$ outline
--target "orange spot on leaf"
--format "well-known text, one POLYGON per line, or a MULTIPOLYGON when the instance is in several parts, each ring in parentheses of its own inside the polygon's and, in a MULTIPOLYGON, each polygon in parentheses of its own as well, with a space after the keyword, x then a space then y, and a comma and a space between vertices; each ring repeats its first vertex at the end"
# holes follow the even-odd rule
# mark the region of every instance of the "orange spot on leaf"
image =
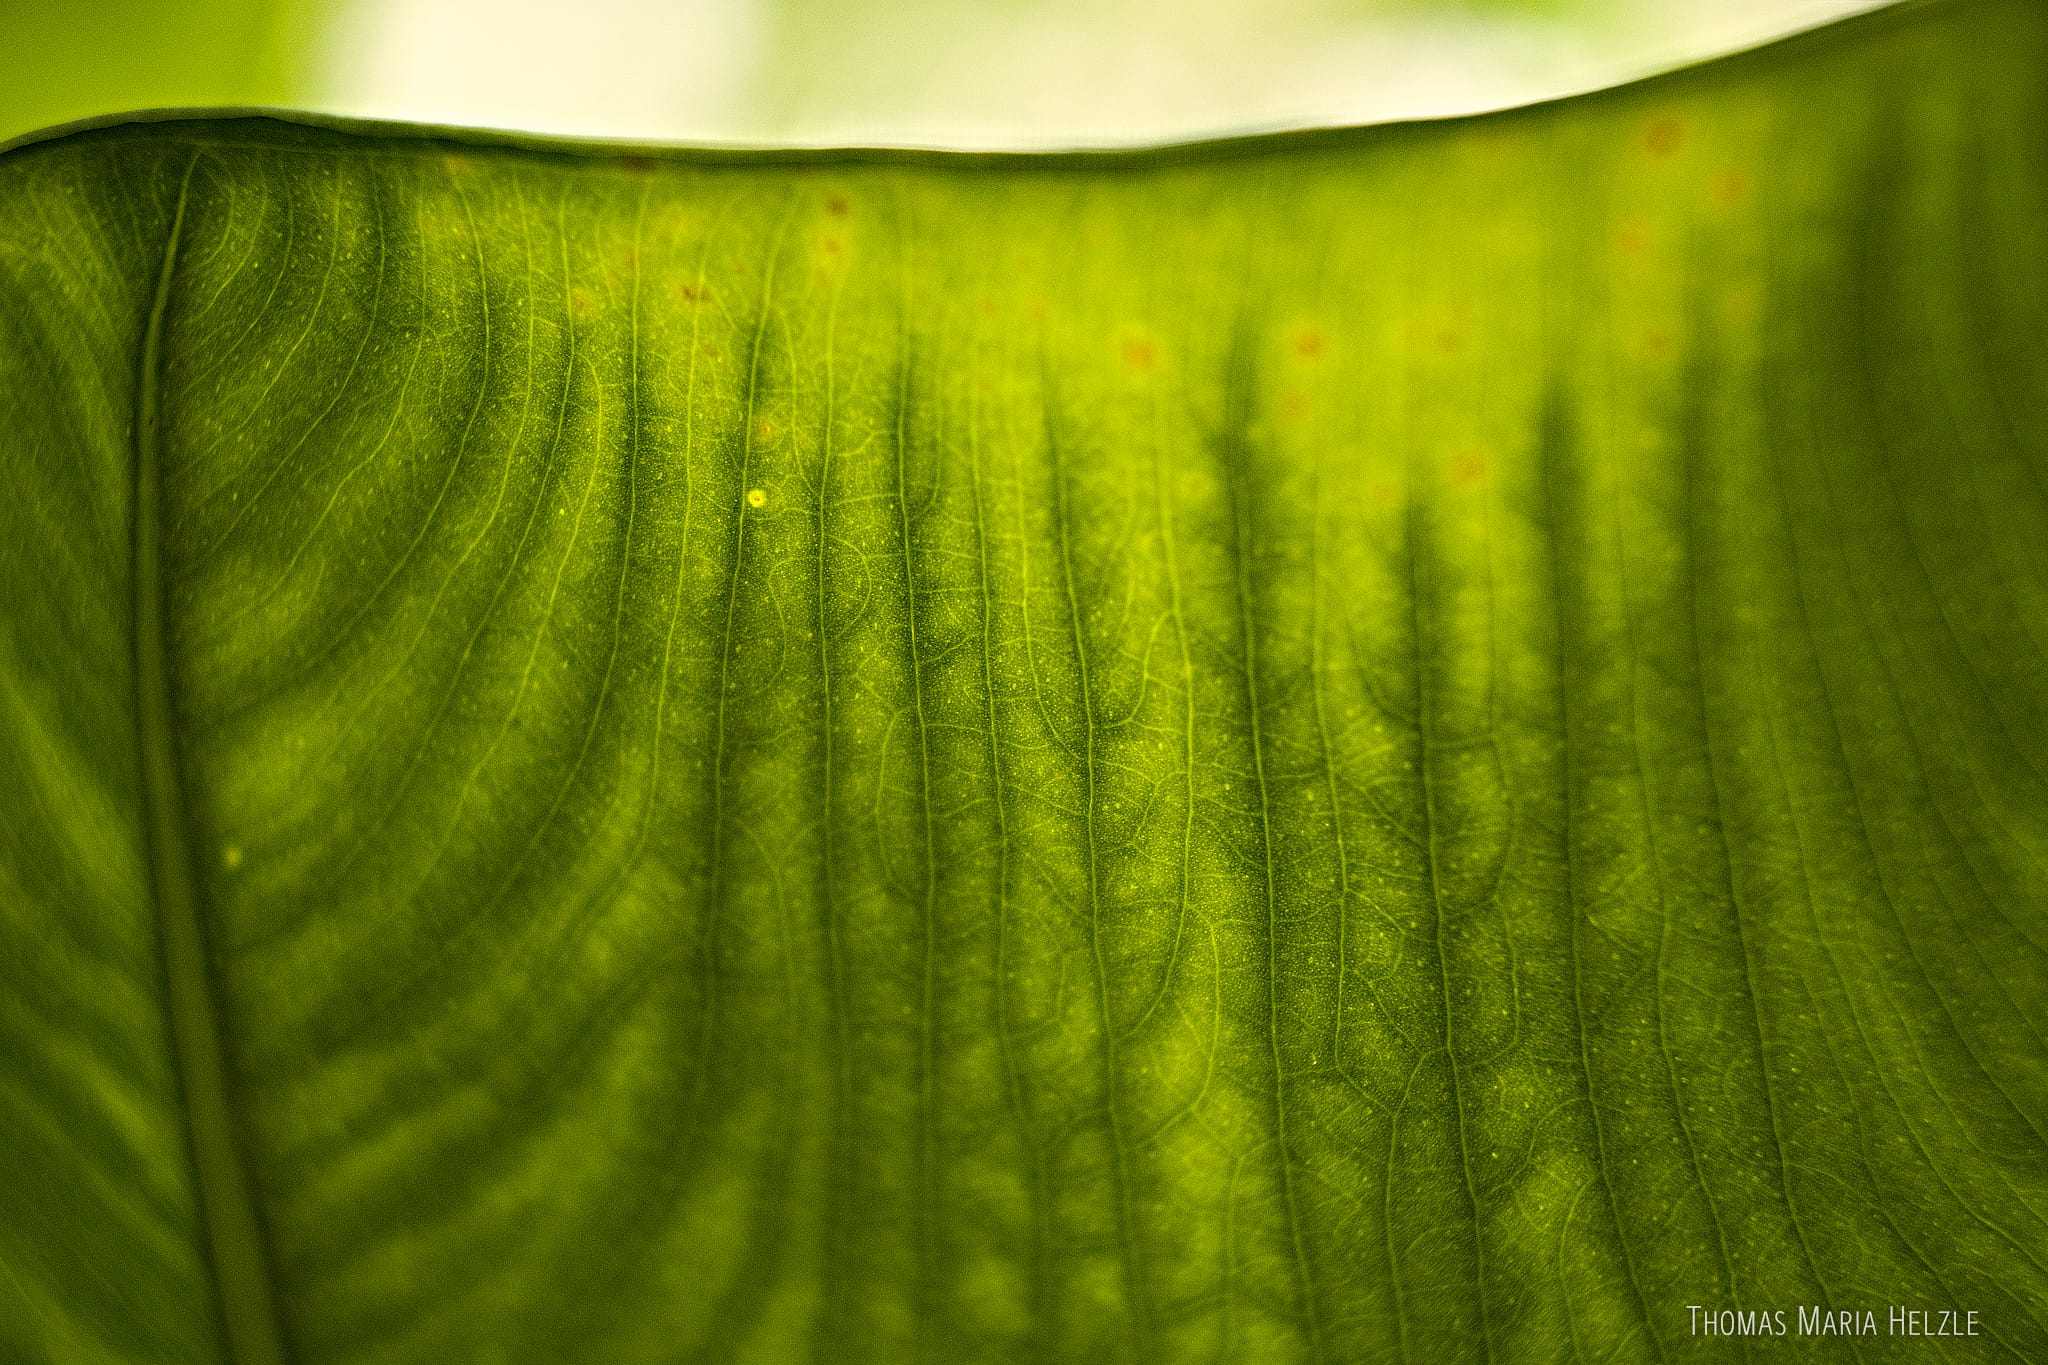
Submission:
POLYGON ((1750 178, 1742 168, 1732 166, 1723 168, 1714 177, 1710 187, 1713 198, 1724 207, 1736 207, 1748 200, 1752 188, 1750 178))
POLYGON ((842 217, 848 213, 849 207, 847 200, 841 195, 833 194, 826 199, 825 204, 827 212, 832 215, 842 217))
POLYGON ((1151 370, 1156 362, 1156 350, 1150 339, 1134 338, 1125 341, 1122 348, 1122 357, 1125 364, 1134 369, 1141 370, 1151 370))
POLYGON ((1652 156, 1669 157, 1682 147, 1685 137, 1684 125, 1676 118, 1667 116, 1656 120, 1649 127, 1645 135, 1645 143, 1652 156))
POLYGON ((1297 333, 1293 341, 1293 349, 1295 354, 1303 358, 1314 358, 1322 353, 1324 346, 1324 339, 1319 330, 1308 328, 1297 333))

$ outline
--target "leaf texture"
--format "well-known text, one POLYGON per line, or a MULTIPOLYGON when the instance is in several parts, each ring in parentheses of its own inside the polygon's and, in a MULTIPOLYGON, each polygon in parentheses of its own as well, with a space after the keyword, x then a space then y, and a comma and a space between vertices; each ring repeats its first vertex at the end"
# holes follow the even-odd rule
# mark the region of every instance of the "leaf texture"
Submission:
POLYGON ((17 148, 0 161, 0 1171, 0 1356, 38 1362, 1689 1360, 1789 1349, 1827 1360, 2048 1358, 2048 12, 2018 0, 1950 0, 1905 8, 1624 90, 1482 119, 1096 157, 638 151, 469 142, 444 131, 230 119, 124 125, 17 148), (1874 1311, 1879 1336, 1756 1343, 1699 1335, 1691 1309, 1874 1311), (1979 1336, 1912 1340, 1884 1331, 1891 1306, 1976 1312, 1979 1336))

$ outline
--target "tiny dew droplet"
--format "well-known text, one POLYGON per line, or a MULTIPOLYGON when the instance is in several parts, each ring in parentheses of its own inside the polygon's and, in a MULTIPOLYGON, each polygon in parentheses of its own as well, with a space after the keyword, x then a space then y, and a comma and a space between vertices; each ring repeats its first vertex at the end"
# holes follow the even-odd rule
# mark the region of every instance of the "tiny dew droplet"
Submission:
POLYGON ((768 499, 764 489, 754 488, 747 493, 746 500, 749 506, 756 508, 763 507, 768 499))

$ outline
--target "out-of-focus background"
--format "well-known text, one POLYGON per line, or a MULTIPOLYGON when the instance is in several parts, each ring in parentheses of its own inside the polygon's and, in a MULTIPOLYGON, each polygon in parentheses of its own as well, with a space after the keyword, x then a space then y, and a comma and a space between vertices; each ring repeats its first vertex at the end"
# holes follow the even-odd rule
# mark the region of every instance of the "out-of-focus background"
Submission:
POLYGON ((77 118, 154 107, 278 105, 355 115, 627 139, 1018 148, 1137 143, 1287 126, 1368 122, 1478 111, 1571 93, 1698 60, 1872 7, 1878 0, 0 0, 0 140, 77 118))

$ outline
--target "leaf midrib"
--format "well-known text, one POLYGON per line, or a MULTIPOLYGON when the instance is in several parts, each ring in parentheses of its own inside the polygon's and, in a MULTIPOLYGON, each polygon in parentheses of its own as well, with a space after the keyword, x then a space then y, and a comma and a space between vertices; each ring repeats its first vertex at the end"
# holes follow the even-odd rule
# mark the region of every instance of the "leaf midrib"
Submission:
POLYGON ((218 1298, 227 1357, 236 1365, 284 1365, 288 1358, 275 1300, 269 1255, 229 1104, 222 1030, 205 929, 172 702, 162 569, 161 399, 164 328, 198 153, 186 162, 142 341, 134 432, 136 472, 132 557, 134 640, 141 779, 147 848, 164 965, 171 1045, 187 1122, 199 1204, 218 1298))

